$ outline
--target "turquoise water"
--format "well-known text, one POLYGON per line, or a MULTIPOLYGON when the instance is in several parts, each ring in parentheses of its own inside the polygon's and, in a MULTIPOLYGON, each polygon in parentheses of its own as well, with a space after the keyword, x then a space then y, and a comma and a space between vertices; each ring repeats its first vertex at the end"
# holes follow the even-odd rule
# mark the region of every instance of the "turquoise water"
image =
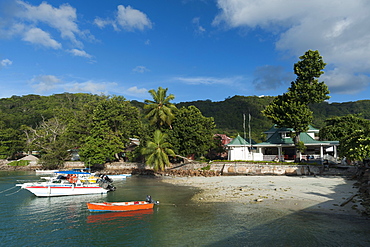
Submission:
POLYGON ((370 246, 370 221, 361 217, 303 212, 295 213, 282 210, 272 210, 253 204, 225 203, 214 203, 194 204, 189 200, 196 191, 195 189, 167 184, 158 179, 153 178, 133 177, 115 183, 117 190, 106 195, 93 195, 47 198, 37 198, 27 191, 12 187, 20 180, 33 180, 39 178, 33 172, 10 172, 0 171, 0 246, 370 246), (87 209, 85 202, 144 200, 147 194, 160 201, 160 205, 151 210, 123 213, 90 213, 87 209))

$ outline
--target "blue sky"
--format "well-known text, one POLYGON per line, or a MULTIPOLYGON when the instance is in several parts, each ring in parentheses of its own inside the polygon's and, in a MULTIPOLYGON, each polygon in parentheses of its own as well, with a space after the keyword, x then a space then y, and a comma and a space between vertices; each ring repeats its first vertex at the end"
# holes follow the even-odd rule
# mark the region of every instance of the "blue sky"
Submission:
POLYGON ((168 88, 168 93, 175 94, 175 103, 199 100, 221 101, 234 95, 251 96, 275 96, 284 93, 295 78, 292 67, 307 50, 318 50, 327 64, 324 75, 319 78, 329 86, 331 102, 344 102, 369 99, 370 45, 370 2, 365 0, 314 0, 308 1, 286 0, 122 0, 91 0, 87 1, 55 0, 44 1, 0 0, 0 98, 32 94, 49 95, 66 92, 121 95, 130 100, 151 99, 148 90, 160 87, 168 88))

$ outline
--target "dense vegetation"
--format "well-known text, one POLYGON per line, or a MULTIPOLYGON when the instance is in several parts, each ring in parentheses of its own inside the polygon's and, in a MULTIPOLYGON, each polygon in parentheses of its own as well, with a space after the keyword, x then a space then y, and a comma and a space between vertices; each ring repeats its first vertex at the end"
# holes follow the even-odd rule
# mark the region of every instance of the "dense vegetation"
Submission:
MULTIPOLYGON (((64 93, 50 96, 26 95, 0 99, 0 152, 1 158, 16 158, 17 152, 24 151, 42 150, 49 153, 53 152, 66 160, 68 149, 87 147, 84 151, 88 154, 98 147, 104 146, 104 150, 110 150, 114 147, 116 153, 129 143, 129 138, 134 137, 139 138, 144 142, 152 137, 154 131, 149 125, 149 120, 145 118, 146 113, 144 107, 145 103, 134 101, 130 102, 121 97, 112 97, 87 94, 76 94, 64 93), (58 144, 52 141, 58 139, 58 144), (91 136, 97 137, 92 141, 91 136)), ((244 133, 243 113, 246 117, 246 130, 248 134, 248 127, 249 113, 252 138, 257 141, 264 140, 263 132, 271 127, 272 122, 262 115, 261 111, 273 101, 274 97, 241 96, 235 96, 219 102, 213 102, 209 100, 189 102, 182 102, 174 105, 180 110, 175 115, 183 117, 184 121, 176 121, 172 123, 174 131, 172 135, 173 147, 176 154, 189 155, 188 151, 201 156, 205 150, 196 150, 204 141, 188 146, 181 142, 174 142, 182 136, 199 131, 211 130, 215 133, 226 134, 232 137, 244 133), (200 125, 193 125, 195 121, 200 125), (192 118, 197 119, 201 121, 192 120, 192 118), (178 131, 185 129, 183 133, 178 131), (216 126, 212 125, 213 120, 216 126)), ((370 119, 370 101, 364 100, 355 102, 337 103, 324 102, 309 106, 313 112, 313 125, 317 128, 324 127, 326 119, 351 114, 362 114, 363 118, 370 119)), ((107 161, 106 155, 94 162, 107 161)), ((168 130, 163 130, 168 134, 168 130)))

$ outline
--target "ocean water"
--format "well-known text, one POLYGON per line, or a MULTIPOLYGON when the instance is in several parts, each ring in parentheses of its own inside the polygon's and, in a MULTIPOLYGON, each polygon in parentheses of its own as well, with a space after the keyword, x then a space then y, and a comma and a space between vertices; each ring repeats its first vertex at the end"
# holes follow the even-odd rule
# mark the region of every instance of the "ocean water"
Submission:
POLYGON ((190 200, 197 191, 196 189, 163 183, 160 179, 144 177, 132 177, 115 183, 117 190, 106 195, 92 195, 45 198, 37 198, 29 192, 13 186, 20 180, 35 180, 39 178, 32 172, 16 172, 0 171, 0 246, 370 246, 370 222, 367 218, 342 215, 302 212, 290 212, 286 210, 274 210, 255 204, 227 203, 195 203, 190 200), (145 200, 146 195, 151 195, 154 200, 159 200, 160 204, 152 210, 147 210, 131 212, 90 213, 87 209, 86 202, 145 200))

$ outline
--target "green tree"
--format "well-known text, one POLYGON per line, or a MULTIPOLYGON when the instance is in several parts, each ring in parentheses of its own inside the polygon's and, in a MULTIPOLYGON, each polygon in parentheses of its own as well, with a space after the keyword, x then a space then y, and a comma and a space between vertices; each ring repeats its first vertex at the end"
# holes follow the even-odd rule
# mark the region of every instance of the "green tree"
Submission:
MULTIPOLYGON (((141 125, 138 108, 132 106, 132 105, 122 97, 118 96, 108 97, 98 102, 96 106, 92 109, 87 106, 93 112, 90 112, 90 120, 84 124, 88 129, 88 135, 82 135, 81 137, 85 136, 80 152, 81 160, 85 161, 90 164, 102 164, 108 161, 117 160, 119 159, 118 154, 122 152, 124 148, 129 142, 129 138, 138 136, 141 130, 141 125)), ((79 128, 75 130, 82 130, 79 128)))
POLYGON ((198 108, 194 106, 190 106, 188 107, 183 107, 178 110, 175 116, 175 120, 173 122, 173 129, 167 132, 170 138, 170 142, 173 144, 173 148, 176 153, 185 157, 189 155, 195 155, 195 157, 200 157, 206 155, 209 151, 215 144, 213 136, 214 134, 214 130, 216 126, 212 117, 204 117, 198 108))
POLYGON ((174 113, 177 109, 175 105, 170 102, 172 100, 176 97, 172 94, 167 96, 167 92, 168 88, 164 89, 160 86, 156 92, 154 89, 149 90, 149 92, 152 96, 154 100, 145 100, 146 105, 143 107, 148 111, 146 116, 150 121, 151 125, 156 125, 158 129, 166 125, 172 128, 171 124, 174 119, 174 113))
POLYGON ((313 51, 309 50, 304 55, 299 58, 302 59, 294 65, 294 72, 297 76, 296 80, 292 82, 288 92, 274 99, 262 112, 270 120, 279 127, 286 127, 294 129, 293 137, 296 149, 296 159, 300 159, 301 153, 304 146, 299 137, 301 132, 306 132, 312 122, 313 116, 313 112, 309 109, 309 105, 315 103, 319 103, 330 98, 328 88, 324 82, 319 82, 317 78, 325 72, 321 71, 324 69, 326 64, 324 62, 318 51, 313 51))
POLYGON ((348 135, 347 136, 345 142, 341 143, 341 155, 349 160, 356 161, 363 161, 370 158, 370 129, 368 128, 366 129, 360 130, 356 130, 348 135))
POLYGON ((319 136, 321 140, 336 140, 343 141, 352 133, 357 130, 370 129, 370 121, 366 119, 362 118, 360 114, 349 114, 344 116, 336 116, 325 120, 325 125, 320 129, 319 136))
POLYGON ((42 121, 37 128, 23 127, 27 137, 28 149, 40 151, 41 157, 39 162, 46 168, 50 168, 50 169, 59 167, 69 156, 68 150, 69 148, 69 142, 64 138, 64 134, 66 130, 66 124, 55 117, 48 120, 42 121))
POLYGON ((325 122, 325 126, 320 129, 319 136, 321 140, 338 140, 340 143, 338 150, 341 157, 353 158, 366 157, 366 152, 363 152, 369 148, 368 146, 366 149, 366 142, 367 136, 364 134, 369 132, 370 128, 370 121, 361 117, 361 115, 357 114, 349 114, 344 116, 328 118, 325 122))
POLYGON ((156 171, 165 169, 165 167, 170 165, 169 157, 167 156, 175 156, 175 152, 171 149, 171 145, 166 139, 168 138, 167 134, 163 133, 159 130, 155 130, 154 134, 153 141, 148 141, 146 147, 142 148, 142 154, 146 156, 146 164, 147 164, 152 167, 156 171))

